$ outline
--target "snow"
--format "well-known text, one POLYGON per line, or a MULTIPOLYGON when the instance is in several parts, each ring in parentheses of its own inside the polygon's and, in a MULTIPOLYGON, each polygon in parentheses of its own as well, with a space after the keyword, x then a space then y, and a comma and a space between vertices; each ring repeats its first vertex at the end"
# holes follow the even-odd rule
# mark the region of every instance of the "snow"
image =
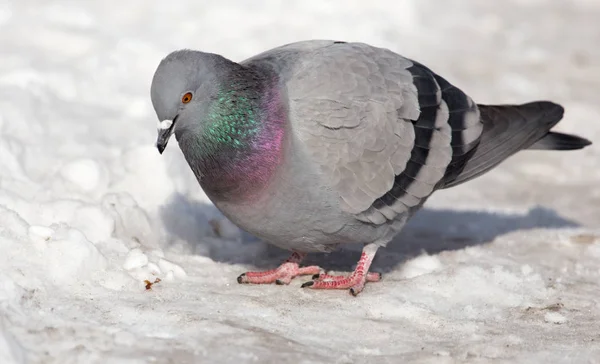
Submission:
MULTIPOLYGON (((412 0, 408 1, 208 1, 151 2, 143 1, 0 0, 0 193, 0 363, 185 363, 189 362, 248 363, 454 362, 593 363, 600 362, 600 167, 600 109, 597 102, 600 85, 600 5, 595 1, 514 0, 498 2, 412 0), (454 189, 438 192, 392 244, 379 252, 373 267, 385 277, 354 299, 346 291, 315 291, 298 288, 306 277, 286 286, 239 286, 235 279, 243 271, 275 267, 287 254, 242 233, 211 205, 198 186, 173 139, 161 157, 154 147, 157 121, 149 99, 150 80, 160 59, 174 49, 189 47, 220 53, 238 61, 276 45, 309 38, 357 40, 387 47, 426 64, 483 103, 522 102, 545 98, 562 103, 568 111, 558 130, 579 133, 597 142, 590 148, 572 153, 524 152, 487 175, 454 189)), ((327 255, 315 254, 306 263, 346 272, 357 262, 359 246, 327 255)))
POLYGON ((550 323, 561 324, 565 323, 567 320, 564 316, 559 313, 555 312, 547 312, 544 316, 545 321, 550 323))

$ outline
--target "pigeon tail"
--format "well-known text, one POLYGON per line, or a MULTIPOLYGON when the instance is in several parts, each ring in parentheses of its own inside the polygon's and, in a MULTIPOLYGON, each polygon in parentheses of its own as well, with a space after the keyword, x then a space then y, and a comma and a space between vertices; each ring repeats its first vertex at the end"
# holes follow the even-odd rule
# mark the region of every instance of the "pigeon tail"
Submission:
POLYGON ((518 151, 526 149, 545 150, 576 150, 591 144, 588 140, 577 136, 549 131, 563 118, 564 110, 562 106, 548 101, 537 101, 519 105, 478 105, 481 121, 483 125, 483 130, 480 141, 472 156, 456 178, 444 184, 443 188, 452 187, 484 174, 518 151))

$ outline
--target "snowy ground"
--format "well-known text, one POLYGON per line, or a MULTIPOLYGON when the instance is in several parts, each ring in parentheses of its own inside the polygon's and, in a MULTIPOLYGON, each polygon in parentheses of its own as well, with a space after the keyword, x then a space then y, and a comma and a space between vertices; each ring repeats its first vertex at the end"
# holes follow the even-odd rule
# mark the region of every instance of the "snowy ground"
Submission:
MULTIPOLYGON (((0 317, 0 363, 190 363, 194 362, 237 363, 463 362, 480 363, 600 363, 600 107, 600 5, 596 0, 419 1, 150 1, 0 0, 0 317), (218 52, 238 61, 270 47, 307 38, 359 40, 387 47, 425 63, 481 102, 519 102, 549 98, 565 105, 567 112, 560 130, 577 132, 597 142, 593 147, 574 153, 525 152, 481 179, 436 195, 390 247, 381 251, 373 268, 385 273, 383 283, 369 285, 357 299, 343 291, 325 292, 300 289, 301 279, 288 286, 240 286, 234 279, 247 269, 274 267, 287 254, 238 233, 206 200, 173 141, 162 157, 153 148, 156 120, 148 97, 151 77, 160 59, 175 48, 189 47, 218 52), (146 291, 144 280, 162 280, 146 291)), ((327 269, 350 270, 358 257, 356 249, 310 258, 327 269)))

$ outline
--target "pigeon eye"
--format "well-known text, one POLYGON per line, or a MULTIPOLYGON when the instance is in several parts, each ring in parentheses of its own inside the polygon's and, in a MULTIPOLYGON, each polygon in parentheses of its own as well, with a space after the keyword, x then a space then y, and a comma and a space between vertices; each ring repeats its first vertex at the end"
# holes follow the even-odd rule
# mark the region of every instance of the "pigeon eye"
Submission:
POLYGON ((185 104, 189 103, 192 99, 193 96, 191 92, 186 92, 182 97, 181 101, 185 104))

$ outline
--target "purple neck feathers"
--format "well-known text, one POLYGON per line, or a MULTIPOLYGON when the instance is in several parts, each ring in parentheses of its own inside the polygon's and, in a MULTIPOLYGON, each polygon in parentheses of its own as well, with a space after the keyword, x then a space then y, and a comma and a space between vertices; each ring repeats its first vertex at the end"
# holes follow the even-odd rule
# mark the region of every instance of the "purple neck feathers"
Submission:
POLYGON ((287 122, 287 108, 282 100, 277 82, 255 82, 247 84, 237 81, 233 86, 222 89, 207 115, 200 135, 195 135, 194 140, 187 140, 179 145, 187 149, 184 153, 191 167, 203 188, 211 198, 215 197, 221 200, 238 201, 250 200, 260 196, 260 192, 268 186, 282 160, 287 122))

